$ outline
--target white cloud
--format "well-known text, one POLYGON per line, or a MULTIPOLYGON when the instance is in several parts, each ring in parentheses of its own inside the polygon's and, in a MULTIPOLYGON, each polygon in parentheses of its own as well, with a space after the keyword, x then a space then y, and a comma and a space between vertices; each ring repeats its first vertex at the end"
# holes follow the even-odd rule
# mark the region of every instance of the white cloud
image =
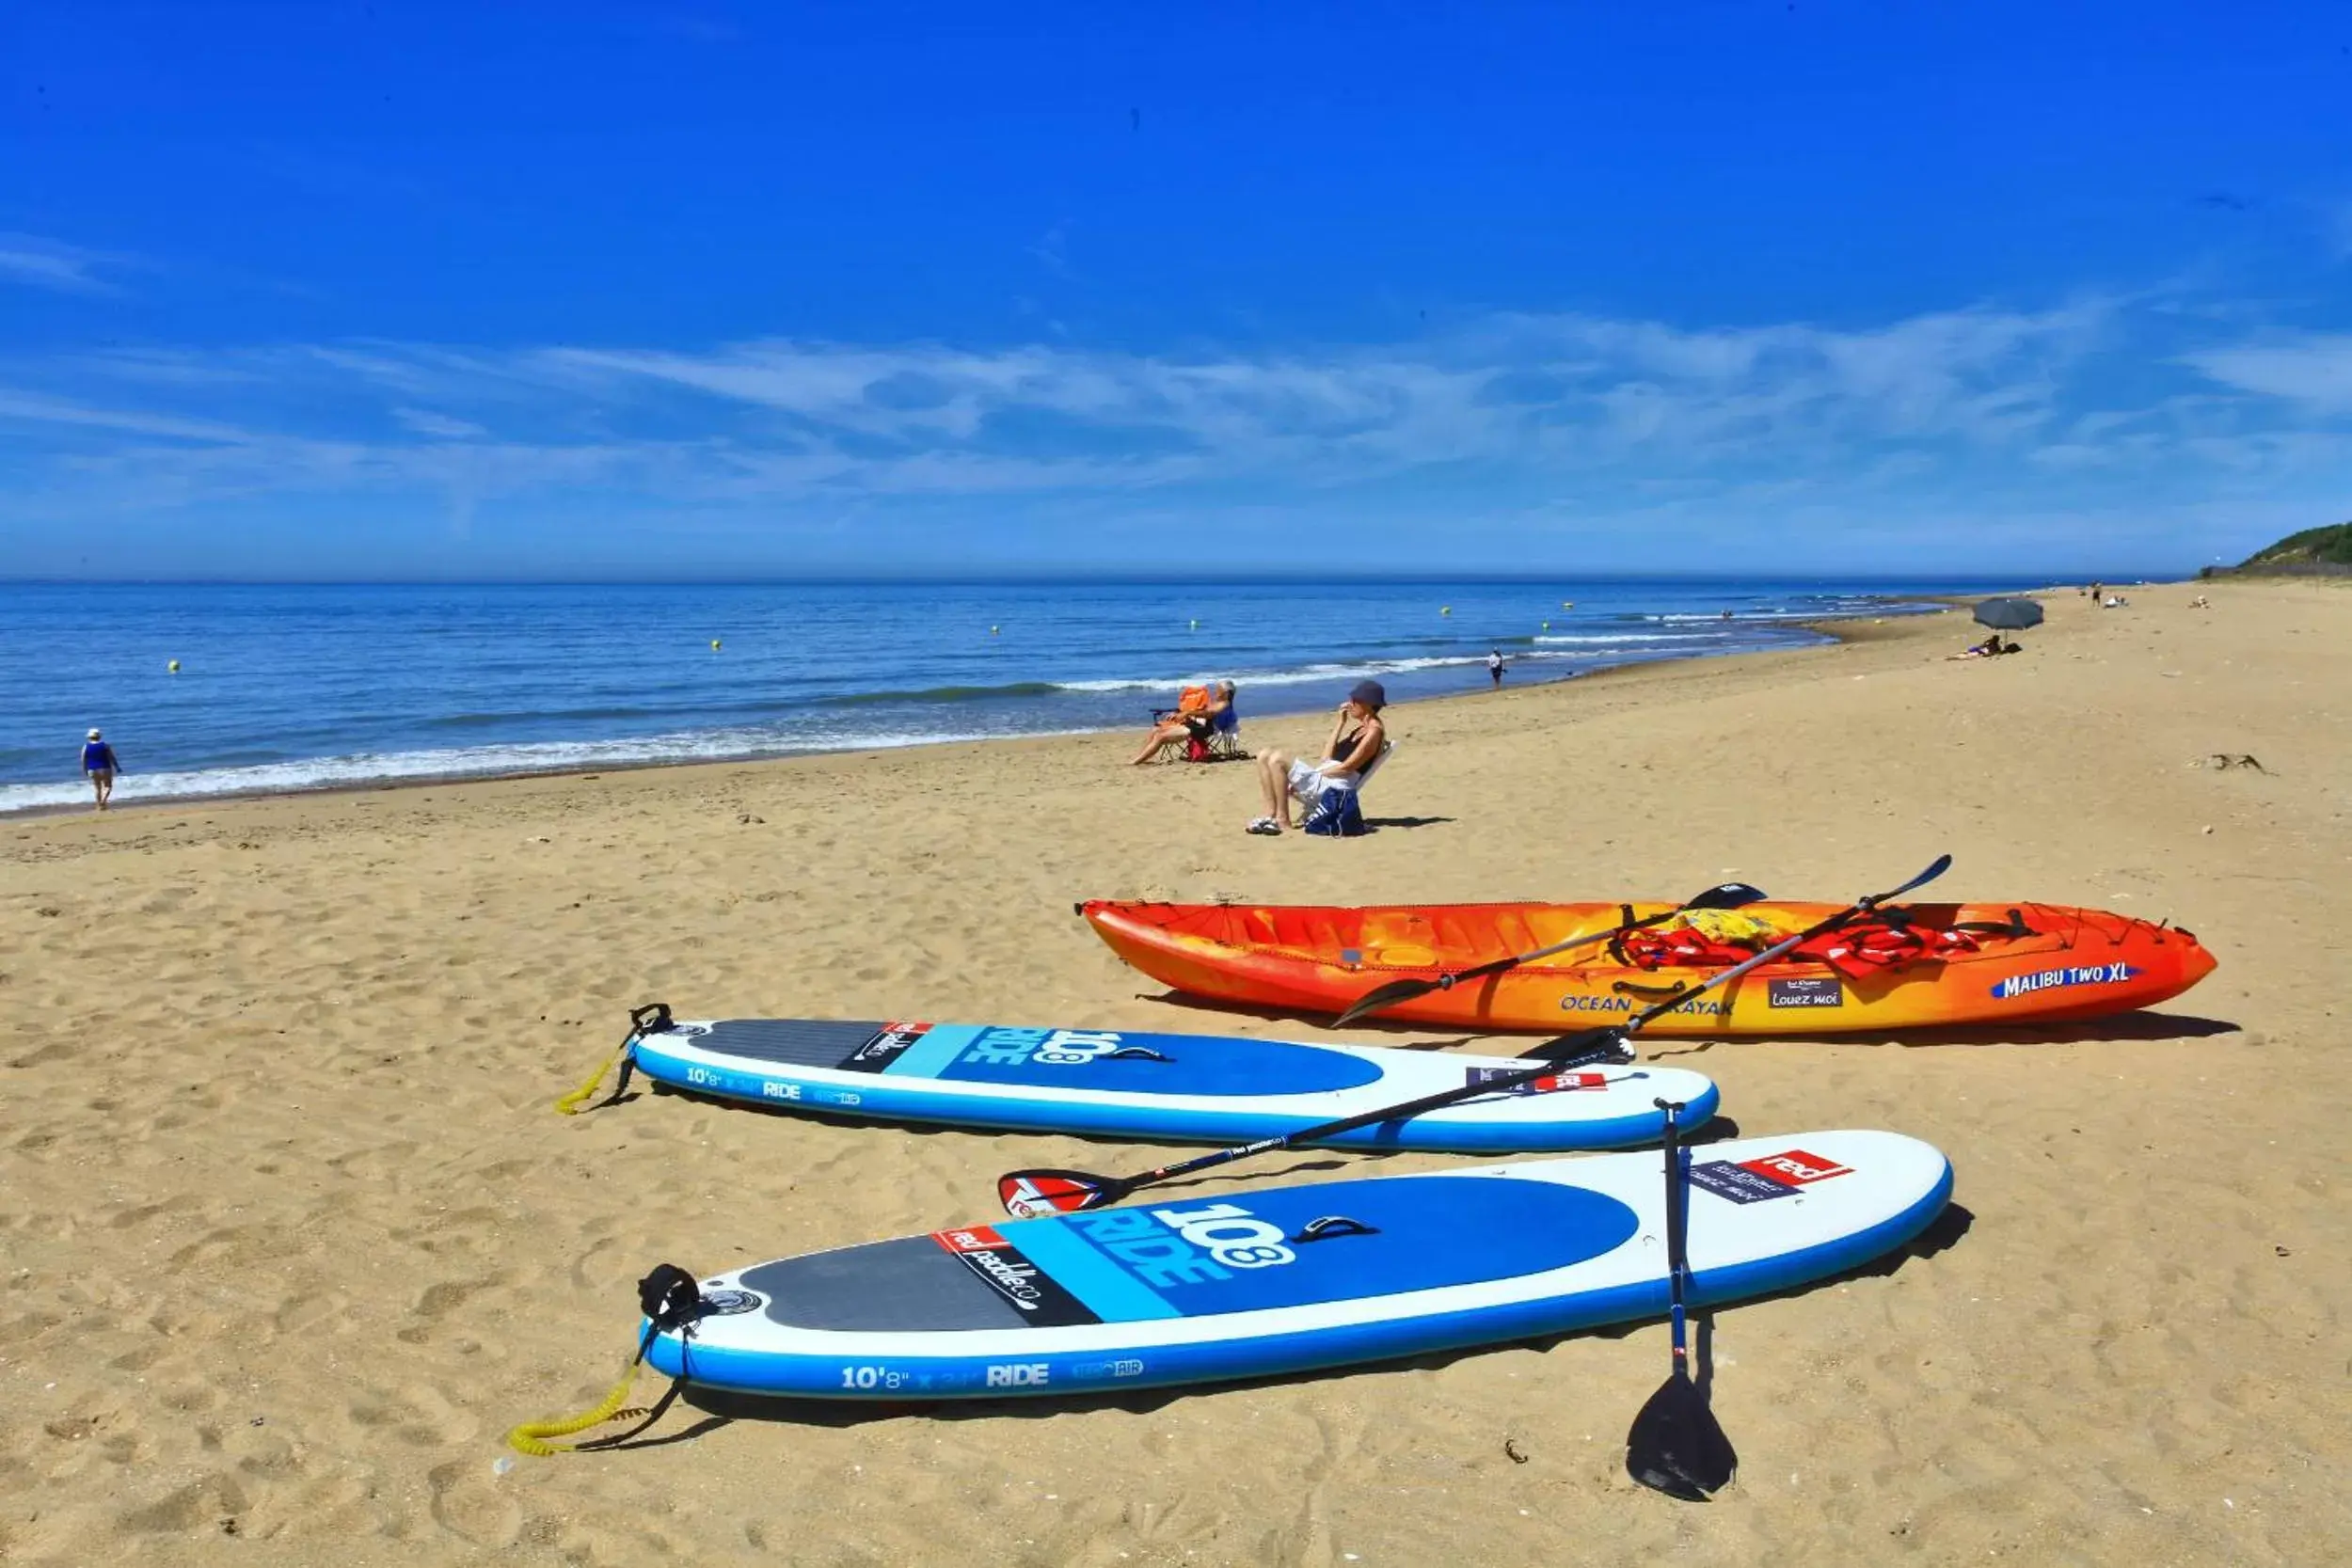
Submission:
POLYGON ((112 286, 98 275, 101 267, 116 263, 119 259, 29 234, 0 232, 0 280, 59 292, 80 293, 103 293, 115 292, 112 286))
POLYGON ((25 490, 65 488, 129 509, 271 493, 438 496, 462 512, 501 498, 566 496, 777 519, 797 501, 836 516, 844 505, 1021 497, 1129 516, 1155 491, 1170 505, 1309 507, 1333 490, 1370 503, 1414 484, 1420 497, 1489 495, 1500 515, 1548 495, 1631 515, 1667 495, 1682 515, 1797 515, 1799 506, 1989 493, 1988 483, 2113 490, 2188 467, 2235 482, 2265 471, 2321 474, 2340 445, 2305 439, 2335 410, 2350 340, 2312 337, 2178 353, 2177 334, 2224 329, 2115 298, 2090 298, 2042 311, 1969 308, 1851 327, 1796 323, 1716 328, 1566 314, 1493 314, 1410 342, 1273 350, 1131 353, 1033 341, 994 346, 762 340, 701 349, 564 343, 504 349, 375 341, 208 351, 157 348, 0 363, 0 431, 25 490), (2236 389, 2195 382, 2190 367, 2236 389))
POLYGON ((2184 360, 2213 379, 2243 390, 2300 403, 2328 413, 2352 412, 2352 334, 2304 334, 2265 342, 2214 350, 2186 356, 2184 360))
POLYGON ((78 426, 142 436, 174 437, 206 443, 245 443, 255 439, 248 432, 216 421, 148 411, 100 408, 45 395, 0 388, 0 422, 78 426))
POLYGON ((450 439, 465 439, 482 436, 489 434, 484 426, 429 410, 402 406, 391 409, 392 416, 400 424, 421 435, 450 439))

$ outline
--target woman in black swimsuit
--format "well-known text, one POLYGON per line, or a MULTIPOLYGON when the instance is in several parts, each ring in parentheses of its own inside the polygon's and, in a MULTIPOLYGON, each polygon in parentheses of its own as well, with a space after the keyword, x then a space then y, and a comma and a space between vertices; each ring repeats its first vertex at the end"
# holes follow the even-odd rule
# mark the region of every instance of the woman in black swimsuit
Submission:
POLYGON ((1259 753, 1256 759, 1265 811, 1246 828, 1251 834, 1278 834, 1292 826, 1293 801, 1311 805, 1332 784, 1353 785, 1380 755, 1386 742, 1385 728, 1378 712, 1385 706, 1385 690, 1377 681, 1359 681, 1338 710, 1324 761, 1311 762, 1274 748, 1259 753))

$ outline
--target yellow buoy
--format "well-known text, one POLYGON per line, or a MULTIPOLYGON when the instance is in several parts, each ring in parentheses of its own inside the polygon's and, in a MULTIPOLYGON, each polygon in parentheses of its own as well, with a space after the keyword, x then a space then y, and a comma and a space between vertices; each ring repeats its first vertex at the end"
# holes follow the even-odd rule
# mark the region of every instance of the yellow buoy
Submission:
POLYGON ((999 627, 993 625, 990 629, 992 637, 999 634, 999 627))
POLYGON ((1445 607, 1441 607, 1440 611, 1441 616, 1450 616, 1451 612, 1450 605, 1445 607))
POLYGON ((714 651, 719 651, 722 647, 722 641, 714 638, 710 641, 709 646, 714 651))
POLYGON ((168 660, 167 669, 168 673, 180 673, 181 667, 180 661, 176 659, 168 660))

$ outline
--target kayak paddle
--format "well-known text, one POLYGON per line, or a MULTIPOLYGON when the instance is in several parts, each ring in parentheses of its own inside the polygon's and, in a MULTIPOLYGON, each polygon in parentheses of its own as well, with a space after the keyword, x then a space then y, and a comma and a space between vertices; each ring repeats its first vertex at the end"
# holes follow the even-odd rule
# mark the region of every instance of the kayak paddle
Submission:
POLYGON ((1334 1137, 1365 1126, 1404 1119, 1450 1104, 1537 1083, 1565 1067, 1597 1058, 1630 1059, 1623 1041, 1647 1023, 1700 995, 1728 984, 1809 941, 1941 875, 1951 863, 1947 854, 1897 889, 1866 896, 1810 928, 1784 940, 1699 983, 1677 991, 1621 1022, 1561 1037, 1544 1047, 1546 1059, 1528 1069, 1276 1136, 1221 1149, 1126 1178, 1065 1169, 1041 1168, 1009 1172, 998 1178, 999 1199, 1008 1212, 1019 1218, 1086 1211, 1112 1204, 1145 1187, 1246 1158, 1334 1137))
POLYGON ((1364 1016, 1436 991, 1449 990, 1460 982, 1486 977, 1541 958, 1661 923, 1688 910, 1732 910, 1768 897, 1762 891, 1745 883, 1726 882, 1700 893, 1679 908, 1603 930, 1584 933, 1549 945, 1426 980, 1406 978, 1387 983, 1361 996, 1327 1026, 1340 1028, 1364 1016))
POLYGON ((1731 1482, 1737 1471, 1738 1456, 1690 1370, 1686 1321, 1688 1154, 1678 1136, 1678 1117, 1684 1105, 1661 1099, 1653 1102, 1665 1113, 1664 1142, 1672 1367, 1669 1377, 1638 1412, 1628 1435, 1627 1468, 1635 1481, 1684 1501, 1704 1501, 1731 1482))

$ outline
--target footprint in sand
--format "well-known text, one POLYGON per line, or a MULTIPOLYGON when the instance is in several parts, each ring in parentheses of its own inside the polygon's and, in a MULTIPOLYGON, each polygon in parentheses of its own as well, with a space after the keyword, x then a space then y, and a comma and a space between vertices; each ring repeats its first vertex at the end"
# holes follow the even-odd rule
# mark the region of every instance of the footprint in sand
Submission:
POLYGON ((503 1548, 516 1544, 521 1532, 524 1515, 518 1504, 476 1472, 480 1467, 472 1461, 444 1463, 428 1472, 432 1517, 445 1528, 477 1545, 503 1548))
POLYGON ((231 1519, 246 1511, 250 1503, 243 1488, 228 1475, 212 1475, 180 1487, 156 1501, 119 1514, 118 1523, 124 1530, 160 1534, 184 1534, 198 1529, 222 1529, 221 1520, 231 1519))

